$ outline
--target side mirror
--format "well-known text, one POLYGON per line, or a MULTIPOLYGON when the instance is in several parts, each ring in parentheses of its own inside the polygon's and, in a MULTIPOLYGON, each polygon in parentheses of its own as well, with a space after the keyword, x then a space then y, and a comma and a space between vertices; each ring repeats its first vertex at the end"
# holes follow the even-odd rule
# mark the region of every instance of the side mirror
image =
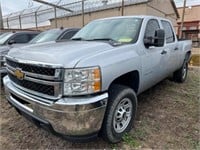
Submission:
POLYGON ((151 46, 162 47, 164 44, 165 37, 165 33, 164 30, 160 29, 159 29, 155 31, 155 36, 153 37, 145 37, 144 40, 144 45, 148 48, 151 46))
POLYGON ((158 31, 157 29, 155 33, 154 46, 158 47, 162 47, 164 44, 165 37, 165 33, 163 29, 158 29, 158 31))
POLYGON ((144 44, 148 49, 149 47, 154 45, 154 38, 152 37, 145 37, 144 40, 144 44))
POLYGON ((10 40, 9 42, 8 40, 8 45, 11 45, 16 43, 15 40, 10 40))

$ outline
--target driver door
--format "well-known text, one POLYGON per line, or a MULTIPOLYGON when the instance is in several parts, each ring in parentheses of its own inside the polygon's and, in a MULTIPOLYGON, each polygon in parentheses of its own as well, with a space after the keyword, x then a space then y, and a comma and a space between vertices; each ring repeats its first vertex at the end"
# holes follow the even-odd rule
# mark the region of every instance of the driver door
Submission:
MULTIPOLYGON (((164 78, 165 68, 166 63, 167 61, 166 54, 163 54, 163 51, 164 47, 157 47, 153 46, 147 47, 145 45, 144 53, 142 57, 142 67, 143 85, 143 90, 145 90, 154 85, 160 81, 164 78)), ((155 35, 156 30, 160 29, 160 27, 159 23, 157 19, 150 19, 147 23, 144 36, 144 39, 148 37, 154 37, 155 35)))

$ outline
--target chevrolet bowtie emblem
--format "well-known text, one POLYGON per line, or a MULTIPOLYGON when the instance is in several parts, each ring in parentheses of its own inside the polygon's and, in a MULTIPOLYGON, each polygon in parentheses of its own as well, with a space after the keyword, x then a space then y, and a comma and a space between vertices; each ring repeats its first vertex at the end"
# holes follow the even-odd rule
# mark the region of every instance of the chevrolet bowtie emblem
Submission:
POLYGON ((16 69, 14 72, 14 74, 18 79, 23 80, 25 75, 22 71, 21 69, 17 68, 16 69))

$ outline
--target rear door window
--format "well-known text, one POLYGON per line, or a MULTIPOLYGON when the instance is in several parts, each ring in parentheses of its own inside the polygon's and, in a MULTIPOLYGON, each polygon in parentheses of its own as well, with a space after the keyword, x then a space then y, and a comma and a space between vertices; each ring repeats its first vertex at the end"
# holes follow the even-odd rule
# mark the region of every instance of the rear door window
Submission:
POLYGON ((166 43, 173 43, 175 40, 174 32, 173 31, 170 23, 167 21, 162 20, 161 22, 165 32, 165 35, 166 43))

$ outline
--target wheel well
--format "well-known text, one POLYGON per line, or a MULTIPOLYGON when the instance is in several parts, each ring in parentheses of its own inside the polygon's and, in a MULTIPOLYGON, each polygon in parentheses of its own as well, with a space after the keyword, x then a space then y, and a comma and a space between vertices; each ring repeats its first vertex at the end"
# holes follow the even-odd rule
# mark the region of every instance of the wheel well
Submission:
POLYGON ((139 72, 137 71, 134 71, 127 73, 115 79, 110 85, 109 89, 111 86, 111 85, 116 84, 124 85, 129 87, 133 89, 136 93, 138 92, 139 84, 139 72))
POLYGON ((191 51, 188 51, 185 56, 185 61, 186 59, 188 63, 190 60, 191 55, 191 51))

